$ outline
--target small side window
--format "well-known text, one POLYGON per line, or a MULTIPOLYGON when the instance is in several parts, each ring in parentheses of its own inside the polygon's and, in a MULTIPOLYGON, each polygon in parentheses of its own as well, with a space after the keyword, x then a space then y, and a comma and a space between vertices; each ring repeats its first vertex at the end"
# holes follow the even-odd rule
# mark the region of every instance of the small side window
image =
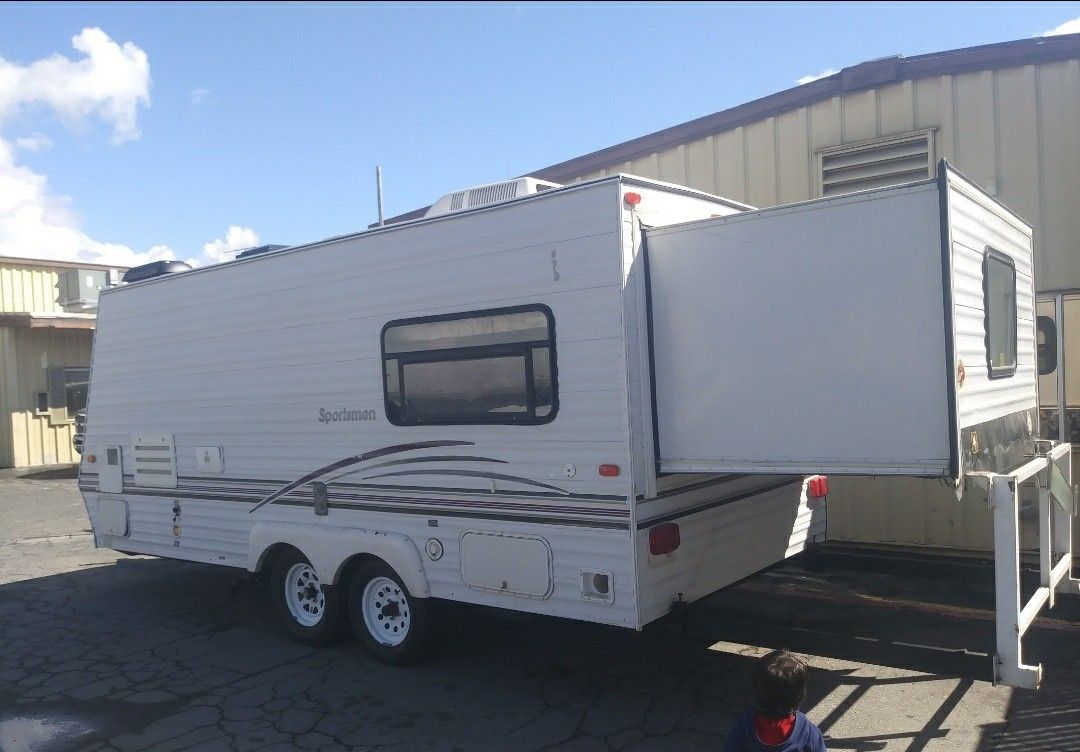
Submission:
POLYGON ((49 412, 49 396, 48 392, 43 391, 41 392, 37 392, 35 396, 35 411, 37 415, 47 415, 49 412))
POLYGON ((1036 339, 1038 375, 1042 376, 1052 373, 1057 369, 1058 361, 1056 327, 1054 320, 1048 316, 1036 316, 1036 339))
POLYGON ((1016 372, 1017 330, 1016 272, 1012 258, 989 247, 984 258, 983 269, 985 323, 985 338, 988 376, 992 379, 1012 376, 1016 372))
POLYGON ((553 420, 558 408, 554 324, 551 312, 546 306, 535 305, 395 321, 385 325, 382 336, 384 392, 387 418, 393 425, 540 424, 553 420))

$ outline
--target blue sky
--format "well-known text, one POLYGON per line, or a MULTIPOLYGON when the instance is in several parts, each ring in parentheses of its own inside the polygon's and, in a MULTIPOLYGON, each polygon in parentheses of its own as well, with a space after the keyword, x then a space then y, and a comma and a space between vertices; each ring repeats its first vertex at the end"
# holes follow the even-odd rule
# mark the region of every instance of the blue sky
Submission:
MULTIPOLYGON (((914 54, 1035 36, 1080 16, 1080 3, 875 4, 315 4, 217 5, 3 4, 0 12, 0 144, 9 145, 7 161, 0 159, 0 253, 46 255, 140 260, 153 247, 158 255, 212 259, 249 241, 294 243, 359 229, 375 219, 374 164, 383 164, 387 214, 408 211, 459 187, 504 179, 792 86, 801 77, 890 54, 914 54), (111 41, 116 75, 131 76, 105 95, 74 91, 4 93, 4 66, 20 72, 53 55, 83 61, 71 40, 85 28, 99 28, 111 41), (149 83, 140 82, 139 51, 145 54, 149 83), (114 46, 130 42, 125 58, 114 46), (217 238, 216 254, 202 249, 217 238), (37 215, 46 228, 34 236, 37 215), (226 237, 228 227, 248 229, 226 237), (68 235, 50 233, 60 224, 68 235)), ((104 66, 83 89, 110 85, 113 68, 104 66)), ((59 64, 42 68, 46 76, 76 75, 59 64)))

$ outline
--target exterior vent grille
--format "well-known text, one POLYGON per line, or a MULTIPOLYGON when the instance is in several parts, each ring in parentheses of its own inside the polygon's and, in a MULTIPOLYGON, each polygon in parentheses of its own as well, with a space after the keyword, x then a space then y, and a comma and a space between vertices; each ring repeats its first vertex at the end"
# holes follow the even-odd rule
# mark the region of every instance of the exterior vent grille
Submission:
POLYGON ((495 184, 473 189, 469 191, 469 207, 473 207, 490 203, 507 200, 517 196, 518 181, 513 181, 495 184))
POLYGON ((133 441, 134 449, 134 475, 135 485, 147 487, 176 488, 177 484, 174 441, 172 435, 150 435, 148 436, 136 436, 133 441))
POLYGON ((927 179, 931 176, 934 163, 933 145, 930 131, 914 135, 866 142, 828 149, 820 152, 820 183, 822 196, 831 196, 927 179))
POLYGON ((556 184, 543 182, 531 177, 522 177, 517 179, 460 190, 442 196, 425 212, 424 217, 433 217, 464 210, 490 206, 506 201, 531 195, 543 190, 550 190, 562 187, 556 184))

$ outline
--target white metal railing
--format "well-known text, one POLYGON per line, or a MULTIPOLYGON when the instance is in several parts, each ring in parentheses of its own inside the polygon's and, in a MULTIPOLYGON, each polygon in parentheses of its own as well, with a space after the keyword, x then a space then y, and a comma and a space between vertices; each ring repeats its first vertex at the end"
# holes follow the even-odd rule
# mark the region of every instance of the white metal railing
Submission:
MULTIPOLYGON (((973 477, 988 480, 988 502, 993 511, 996 609, 996 629, 993 673, 995 682, 1015 687, 1038 689, 1042 676, 1042 664, 1031 666, 1023 664, 1021 646, 1023 636, 1044 606, 1054 607, 1056 592, 1080 594, 1080 580, 1071 577, 1072 552, 1072 518, 1075 511, 1072 503, 1071 444, 1055 444, 1010 474, 974 473, 973 477), (1040 586, 1026 604, 1021 604, 1019 515, 1020 486, 1031 481, 1038 490, 1040 586), (1065 478, 1054 481, 1054 464, 1065 478)), ((1037 446, 1048 446, 1050 442, 1037 442, 1037 446)))

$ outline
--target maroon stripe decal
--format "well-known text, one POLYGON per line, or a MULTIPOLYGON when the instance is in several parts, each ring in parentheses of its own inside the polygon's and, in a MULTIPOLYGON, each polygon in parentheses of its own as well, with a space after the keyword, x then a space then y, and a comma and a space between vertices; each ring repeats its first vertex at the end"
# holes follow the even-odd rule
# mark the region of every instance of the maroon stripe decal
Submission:
POLYGON ((419 449, 454 446, 473 446, 473 442, 450 440, 435 440, 408 444, 394 445, 364 453, 340 460, 318 469, 307 474, 269 495, 248 512, 253 512, 283 496, 287 493, 306 484, 317 480, 333 472, 383 456, 419 449))

